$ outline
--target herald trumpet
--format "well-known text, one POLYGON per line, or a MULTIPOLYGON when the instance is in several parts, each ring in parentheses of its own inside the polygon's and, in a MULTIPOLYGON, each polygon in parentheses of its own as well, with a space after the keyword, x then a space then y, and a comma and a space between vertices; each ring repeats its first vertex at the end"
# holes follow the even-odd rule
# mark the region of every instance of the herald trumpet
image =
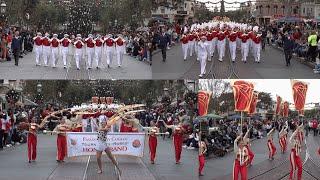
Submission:
MULTIPOLYGON (((164 132, 166 133, 153 133, 156 135, 169 135, 169 132, 164 132)), ((149 132, 145 134, 149 135, 152 133, 149 132)))

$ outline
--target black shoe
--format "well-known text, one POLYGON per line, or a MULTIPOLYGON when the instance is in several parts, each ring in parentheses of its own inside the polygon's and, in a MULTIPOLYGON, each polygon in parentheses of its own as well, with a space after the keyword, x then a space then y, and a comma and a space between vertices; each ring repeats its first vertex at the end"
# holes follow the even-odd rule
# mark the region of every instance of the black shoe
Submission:
POLYGON ((97 71, 99 68, 100 67, 96 67, 97 71))
POLYGON ((199 173, 199 176, 205 176, 201 173, 199 173))
POLYGON ((31 160, 29 160, 28 163, 31 163, 31 160))
POLYGON ((60 160, 56 160, 58 164, 59 163, 62 162, 60 160))
POLYGON ((108 68, 110 68, 110 65, 108 65, 108 68))

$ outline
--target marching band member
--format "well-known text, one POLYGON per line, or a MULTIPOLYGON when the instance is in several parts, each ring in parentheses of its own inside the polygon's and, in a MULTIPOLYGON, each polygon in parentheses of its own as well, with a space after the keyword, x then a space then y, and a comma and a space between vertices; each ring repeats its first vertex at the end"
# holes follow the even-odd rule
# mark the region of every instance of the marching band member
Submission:
POLYGON ((217 27, 215 27, 211 34, 212 34, 213 39, 212 42, 212 53, 215 54, 216 46, 217 48, 218 36, 218 32, 217 27))
POLYGON ((288 127, 284 125, 279 133, 279 142, 282 154, 283 153, 285 153, 287 144, 286 139, 287 133, 287 129, 288 127))
POLYGON ((205 141, 201 140, 201 139, 200 137, 199 146, 199 154, 198 159, 199 157, 199 176, 203 176, 202 172, 205 164, 205 154, 207 151, 207 147, 205 141))
MULTIPOLYGON (((190 47, 189 41, 189 37, 185 34, 183 34, 181 38, 182 46, 183 58, 185 62, 187 59, 188 53, 188 47, 190 47)), ((190 56, 192 56, 192 52, 190 52, 190 56)), ((189 50, 192 51, 190 48, 189 50)))
POLYGON ((43 54, 44 66, 47 67, 48 67, 48 60, 50 56, 51 53, 50 44, 49 34, 47 33, 45 33, 45 37, 42 39, 43 51, 42 50, 43 54))
POLYGON ((92 60, 94 56, 94 53, 95 43, 93 39, 93 35, 91 33, 90 35, 89 33, 88 38, 85 39, 86 48, 87 56, 87 69, 92 69, 92 60))
POLYGON ((181 155, 182 149, 183 140, 184 128, 183 128, 181 123, 180 123, 177 125, 167 125, 163 120, 159 120, 162 121, 164 125, 167 129, 169 128, 173 130, 173 140, 175 151, 175 156, 176 164, 180 164, 181 155))
POLYGON ((276 148, 273 142, 273 136, 275 129, 274 127, 273 129, 271 129, 269 133, 267 135, 268 141, 267 146, 268 144, 269 154, 269 160, 273 160, 274 158, 274 156, 276 152, 276 148))
POLYGON ((189 42, 189 45, 188 50, 189 48, 190 57, 192 57, 194 52, 195 52, 195 40, 196 38, 194 32, 190 32, 188 36, 189 40, 188 38, 189 42))
POLYGON ((125 53, 125 45, 126 41, 123 38, 121 34, 119 34, 117 38, 114 40, 116 47, 116 58, 117 56, 118 67, 121 67, 123 62, 123 56, 125 53))
POLYGON ((218 39, 217 46, 219 57, 218 61, 219 60, 221 63, 223 60, 223 59, 225 52, 225 40, 226 36, 224 30, 223 32, 224 26, 224 24, 220 24, 220 30, 217 36, 218 39))
POLYGON ((251 149, 250 146, 251 146, 250 141, 249 135, 250 129, 248 129, 244 137, 243 136, 243 140, 244 144, 248 151, 249 161, 248 160, 248 165, 251 166, 254 158, 254 154, 251 149))
POLYGON ((62 46, 61 49, 62 58, 65 70, 67 67, 67 60, 69 52, 69 45, 71 44, 71 40, 68 37, 70 36, 67 34, 65 34, 63 39, 60 42, 62 46))
POLYGON ((34 47, 35 55, 36 57, 35 56, 36 62, 36 66, 40 66, 40 58, 42 54, 42 34, 39 32, 38 32, 36 37, 33 38, 34 42, 34 47))
POLYGON ((57 59, 59 58, 59 43, 60 43, 58 39, 58 35, 57 34, 53 34, 53 38, 51 40, 50 38, 51 49, 51 53, 52 67, 55 68, 56 68, 57 59))
POLYGON ((84 44, 83 42, 80 34, 78 34, 74 43, 75 50, 74 55, 75 60, 76 62, 77 70, 80 70, 80 64, 81 60, 83 57, 83 50, 84 44))
POLYGON ((101 68, 100 67, 101 60, 102 56, 102 52, 104 41, 101 37, 102 36, 98 34, 96 39, 94 40, 95 44, 95 60, 97 65, 97 69, 101 68))
POLYGON ((294 179, 301 180, 302 176, 302 161, 300 156, 301 150, 301 143, 299 139, 298 134, 303 125, 302 123, 302 126, 298 126, 296 130, 294 131, 289 140, 291 146, 290 159, 290 163, 291 167, 290 170, 290 174, 289 179, 292 180, 294 179))
POLYGON ((108 68, 110 68, 110 63, 111 65, 114 54, 115 49, 114 45, 115 45, 114 39, 113 39, 111 34, 110 34, 108 35, 107 35, 104 42, 105 42, 106 46, 105 45, 105 50, 107 58, 107 59, 108 68))
POLYGON ((207 39, 206 42, 208 45, 209 54, 208 57, 208 61, 211 61, 211 59, 213 56, 213 42, 212 42, 214 38, 211 32, 207 31, 206 36, 207 39))
POLYGON ((60 122, 59 126, 58 124, 54 131, 58 132, 57 133, 57 162, 64 162, 64 158, 66 157, 67 153, 67 147, 66 132, 71 130, 71 128, 67 125, 65 121, 65 117, 62 117, 60 121, 60 122))
POLYGON ((158 124, 159 118, 157 122, 158 123, 154 123, 154 121, 152 121, 150 122, 149 135, 149 146, 150 158, 151 164, 154 164, 155 162, 156 153, 157 145, 157 137, 156 133, 159 133, 159 128, 155 125, 158 124))
POLYGON ((261 40, 262 42, 261 34, 257 34, 259 30, 259 28, 260 27, 256 26, 253 28, 252 41, 252 45, 253 51, 255 62, 260 63, 261 46, 261 40))
POLYGON ((250 52, 250 49, 253 56, 254 54, 253 47, 253 43, 252 39, 253 41, 254 32, 252 30, 252 26, 248 26, 247 28, 248 30, 248 34, 249 38, 248 41, 249 51, 247 52, 250 52))
POLYGON ((206 62, 208 58, 209 54, 208 44, 206 42, 206 36, 202 36, 200 41, 197 46, 198 46, 198 56, 200 60, 200 67, 201 65, 200 72, 201 70, 199 77, 202 78, 206 73, 206 62))
POLYGON ((233 31, 229 34, 228 38, 229 40, 229 48, 231 56, 231 59, 234 64, 236 57, 236 49, 237 43, 236 45, 237 41, 236 43, 237 37, 237 33, 238 32, 234 31, 234 27, 232 27, 233 31))
POLYGON ((248 34, 245 32, 240 36, 241 42, 241 48, 242 62, 246 63, 247 62, 247 58, 249 50, 249 41, 248 43, 249 38, 248 34))
POLYGON ((101 118, 99 118, 99 125, 97 139, 96 154, 98 166, 99 169, 98 169, 97 173, 100 174, 102 173, 102 165, 101 158, 103 150, 106 153, 108 157, 112 162, 113 164, 117 169, 120 175, 121 175, 121 171, 117 162, 111 152, 106 142, 107 138, 107 134, 110 130, 111 126, 110 127, 107 123, 107 119, 101 118))
POLYGON ((248 150, 245 146, 245 144, 242 139, 241 140, 242 134, 235 139, 234 144, 235 159, 233 167, 233 180, 238 180, 239 174, 239 172, 241 176, 241 180, 247 180, 247 166, 249 159, 248 150))

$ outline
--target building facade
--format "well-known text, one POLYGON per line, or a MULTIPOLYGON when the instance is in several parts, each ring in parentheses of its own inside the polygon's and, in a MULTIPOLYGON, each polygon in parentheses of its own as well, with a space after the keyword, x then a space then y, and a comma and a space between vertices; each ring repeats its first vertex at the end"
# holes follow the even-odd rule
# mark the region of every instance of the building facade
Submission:
POLYGON ((159 20, 162 19, 166 20, 171 23, 176 22, 183 24, 191 22, 194 20, 195 10, 196 6, 200 5, 194 0, 154 0, 154 7, 152 10, 152 17, 159 20))
POLYGON ((272 0, 268 1, 262 0, 257 0, 256 4, 255 5, 255 11, 254 15, 256 18, 256 22, 259 24, 269 24, 270 22, 283 17, 301 17, 300 14, 301 7, 302 1, 296 0, 295 0, 290 3, 285 2, 278 0, 272 0))

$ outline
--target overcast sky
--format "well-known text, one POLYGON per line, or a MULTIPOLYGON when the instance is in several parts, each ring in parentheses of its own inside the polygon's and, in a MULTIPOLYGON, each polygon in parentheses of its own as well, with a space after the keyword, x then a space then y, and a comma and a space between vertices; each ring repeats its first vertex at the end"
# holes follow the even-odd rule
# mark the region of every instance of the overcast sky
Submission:
MULTIPOLYGON (((282 99, 290 102, 293 103, 293 98, 291 86, 291 81, 288 79, 282 79, 278 80, 274 79, 266 79, 268 80, 260 79, 251 79, 249 80, 244 80, 249 82, 253 82, 255 86, 255 90, 270 93, 275 101, 276 99, 276 95, 278 95, 282 97, 282 99)), ((305 80, 300 80, 309 83, 309 87, 307 93, 306 103, 316 103, 320 102, 320 80, 315 80, 303 79, 305 80)), ((227 80, 225 81, 231 82, 231 80, 227 80)))

